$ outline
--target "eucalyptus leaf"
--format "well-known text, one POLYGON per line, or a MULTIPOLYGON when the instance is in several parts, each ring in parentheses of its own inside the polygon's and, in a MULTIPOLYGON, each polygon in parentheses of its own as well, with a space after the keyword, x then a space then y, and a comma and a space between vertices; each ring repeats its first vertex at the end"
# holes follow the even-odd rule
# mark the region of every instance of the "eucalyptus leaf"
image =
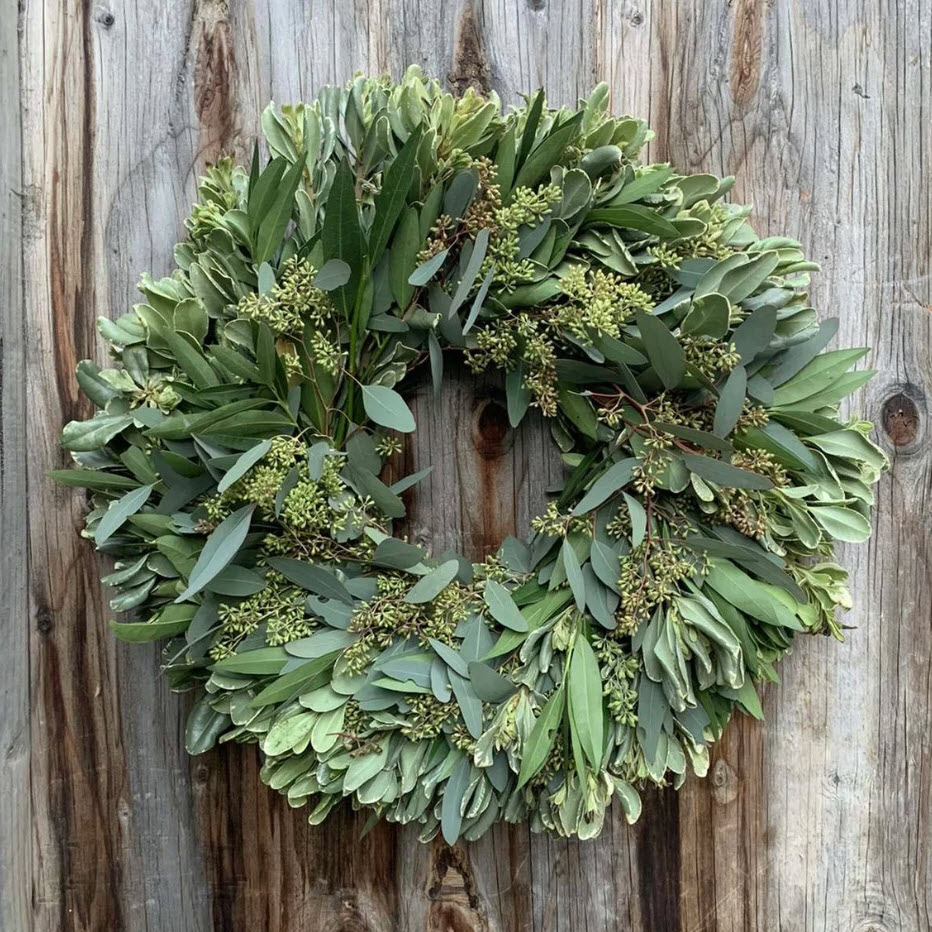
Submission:
POLYGON ((413 432, 416 428, 416 424, 409 408, 400 395, 392 389, 381 385, 363 385, 362 390, 363 402, 367 414, 376 424, 406 433, 413 432))
POLYGON ((459 562, 455 560, 449 560, 432 570, 415 584, 405 596, 404 601, 414 604, 419 604, 431 601, 439 595, 456 577, 459 571, 459 562))
POLYGON ((174 601, 183 603, 202 589, 222 571, 236 556, 248 533, 255 505, 247 505, 238 509, 220 523, 207 539, 191 572, 185 589, 174 601))
POLYGON ((154 485, 146 485, 128 492, 110 505, 106 513, 101 519, 94 532, 95 543, 99 546, 105 543, 120 529, 129 517, 135 514, 145 505, 153 490, 154 485))

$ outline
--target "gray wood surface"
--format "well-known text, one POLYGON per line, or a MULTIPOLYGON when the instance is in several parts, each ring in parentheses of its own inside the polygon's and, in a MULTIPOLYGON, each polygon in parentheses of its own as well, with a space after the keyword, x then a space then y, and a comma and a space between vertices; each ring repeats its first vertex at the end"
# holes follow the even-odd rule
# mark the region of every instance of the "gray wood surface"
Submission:
MULTIPOLYGON (((236 0, 102 0, 94 3, 0 0, 0 312, 2 316, 2 546, 0 558, 0 929, 7 930, 514 930, 926 930, 932 925, 932 611, 927 395, 932 384, 930 257, 932 253, 932 7, 929 0, 236 0), (248 153, 266 100, 295 101, 358 70, 399 72, 413 61, 457 86, 495 87, 506 100, 544 84, 553 102, 569 102, 602 78, 611 84, 615 109, 649 117, 657 133, 650 155, 690 170, 737 174, 736 197, 756 204, 760 232, 797 234, 825 269, 812 288, 818 306, 841 317, 844 344, 872 343, 878 376, 855 403, 874 420, 893 465, 879 489, 876 535, 869 546, 843 549, 857 595, 847 644, 806 640, 781 667, 783 684, 765 691, 766 723, 736 722, 715 751, 709 779, 649 797, 636 828, 615 817, 599 841, 580 843, 533 837, 521 827, 501 827, 477 844, 420 846, 411 831, 381 826, 359 842, 360 816, 344 812, 316 829, 259 783, 255 749, 231 747, 189 761, 181 737, 186 702, 159 682, 156 650, 114 645, 93 549, 77 536, 85 501, 43 475, 66 460, 56 441, 63 421, 89 413, 72 378, 76 360, 102 353, 93 320, 128 307, 139 271, 166 272, 199 171, 221 152, 248 153)), ((420 427, 406 465, 436 464, 435 474, 414 503, 411 532, 424 540, 479 556, 510 531, 526 529, 555 465, 548 439, 532 425, 513 436, 502 413, 499 385, 459 373, 439 405, 423 390, 414 403, 420 427)))

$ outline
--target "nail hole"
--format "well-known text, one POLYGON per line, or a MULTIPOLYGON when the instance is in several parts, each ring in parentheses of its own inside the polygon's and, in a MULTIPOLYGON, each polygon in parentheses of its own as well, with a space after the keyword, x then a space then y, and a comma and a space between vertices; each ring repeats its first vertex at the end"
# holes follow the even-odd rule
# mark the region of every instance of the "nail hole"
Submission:
POLYGON ((111 11, 101 11, 96 18, 99 24, 106 29, 110 29, 115 23, 115 17, 111 11))

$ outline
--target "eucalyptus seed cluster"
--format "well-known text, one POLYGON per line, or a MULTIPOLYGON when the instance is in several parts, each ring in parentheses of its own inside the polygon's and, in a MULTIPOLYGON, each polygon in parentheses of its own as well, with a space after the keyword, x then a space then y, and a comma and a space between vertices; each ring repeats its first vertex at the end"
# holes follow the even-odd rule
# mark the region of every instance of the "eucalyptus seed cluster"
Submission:
POLYGON ((476 346, 467 352, 467 361, 474 372, 481 373, 490 367, 511 370, 521 363, 524 367, 523 386, 531 392, 533 404, 549 417, 555 416, 557 411, 556 372, 557 346, 554 335, 544 318, 537 318, 529 314, 516 314, 499 318, 476 331, 476 346))
POLYGON ((458 706, 452 702, 442 702, 433 696, 419 695, 407 700, 408 709, 404 714, 404 723, 399 730, 404 736, 413 740, 433 740, 458 718, 458 706))
POLYGON ((268 453, 227 489, 204 500, 202 505, 209 521, 215 525, 237 508, 247 504, 256 504, 258 514, 265 520, 279 525, 279 530, 263 538, 263 549, 266 554, 329 560, 348 558, 363 560, 372 552, 372 542, 360 536, 365 526, 376 525, 372 501, 358 496, 348 487, 341 474, 342 457, 333 455, 325 457, 319 478, 311 478, 307 457, 307 443, 289 435, 273 438, 268 453))
POLYGON ((627 650, 623 642, 616 637, 602 636, 593 639, 593 645, 598 660, 603 683, 603 694, 606 698, 606 706, 613 719, 619 724, 634 727, 637 721, 636 709, 637 701, 637 692, 634 685, 640 666, 640 660, 627 650))
POLYGON ((449 585, 432 601, 424 603, 412 603, 404 600, 410 588, 410 580, 401 574, 381 573, 377 577, 377 596, 361 604, 351 618, 349 630, 360 635, 358 639, 348 647, 343 656, 349 670, 354 673, 363 671, 370 662, 374 652, 391 644, 395 638, 416 639, 423 647, 429 647, 431 638, 451 645, 456 627, 478 606, 477 594, 472 588, 456 583, 449 585))
MULTIPOLYGON (((534 275, 534 266, 529 258, 520 258, 520 245, 519 232, 522 226, 534 226, 550 214, 554 206, 562 197, 561 189, 555 185, 546 185, 537 190, 522 186, 513 192, 509 204, 494 209, 487 254, 480 269, 479 278, 483 278, 493 269, 493 284, 505 292, 509 292, 522 283, 532 280, 534 275)), ((499 206, 501 203, 500 194, 496 194, 499 206)))
POLYGON ((497 182, 497 168, 491 160, 484 156, 472 160, 471 165, 477 176, 477 191, 463 219, 463 226, 473 239, 483 229, 489 230, 491 235, 499 229, 502 204, 500 187, 497 182))
POLYGON ((568 301, 557 306, 553 315, 553 325, 579 339, 590 343, 592 336, 606 334, 613 337, 618 337, 622 325, 632 318, 637 310, 650 311, 654 303, 651 297, 636 284, 624 280, 617 274, 601 269, 588 269, 579 263, 573 266, 561 281, 561 287, 568 301))
POLYGON ((621 558, 618 584, 621 600, 615 615, 618 625, 617 632, 621 634, 631 634, 659 608, 663 607, 680 592, 680 584, 697 572, 697 560, 682 547, 670 541, 648 538, 621 558))
POLYGON ((235 652, 236 644, 245 636, 264 626, 266 643, 270 646, 278 646, 310 635, 316 626, 314 620, 306 614, 307 593, 289 582, 280 573, 270 570, 265 574, 265 588, 239 602, 221 605, 218 610, 218 616, 221 626, 219 635, 211 648, 210 654, 216 661, 235 652))
POLYGON ((543 535, 554 537, 563 537, 573 533, 579 533, 587 536, 591 536, 591 529, 588 521, 582 517, 574 517, 568 512, 561 512, 556 502, 552 501, 547 504, 544 514, 535 516, 531 521, 532 529, 543 535))
MULTIPOLYGON (((718 487, 713 491, 706 486, 701 500, 704 513, 722 523, 730 525, 743 534, 752 538, 763 538, 768 534, 776 516, 778 499, 768 491, 761 492, 749 490, 718 487)), ((767 477, 778 490, 789 483, 787 471, 770 452, 754 448, 734 453, 731 464, 767 477)))
POLYGON ((264 515, 273 516, 276 498, 290 470, 305 457, 307 448, 303 441, 287 436, 279 436, 272 440, 268 452, 239 479, 222 492, 207 498, 202 505, 209 519, 217 524, 235 508, 245 504, 255 504, 264 515))
POLYGON ((654 432, 644 440, 645 451, 638 464, 633 471, 632 483, 636 491, 644 496, 650 496, 663 479, 672 460, 671 451, 673 447, 673 441, 670 436, 659 432, 654 432))
POLYGON ((301 335, 307 325, 312 325, 318 332, 333 311, 328 294, 314 285, 317 270, 306 260, 292 257, 285 262, 276 284, 265 294, 250 293, 241 298, 236 310, 240 317, 266 323, 275 334, 301 335))
POLYGON ((729 373, 742 361, 733 343, 719 340, 705 336, 687 336, 679 338, 688 363, 692 365, 707 378, 714 380, 724 373, 729 373))
POLYGON ((701 220, 706 225, 703 232, 697 236, 685 237, 674 243, 662 243, 651 245, 637 258, 639 270, 636 280, 639 286, 658 303, 673 294, 678 286, 671 273, 677 272, 684 260, 695 258, 725 259, 737 251, 729 241, 748 210, 739 205, 727 204, 720 201, 710 204, 706 201, 700 201, 680 215, 701 220))

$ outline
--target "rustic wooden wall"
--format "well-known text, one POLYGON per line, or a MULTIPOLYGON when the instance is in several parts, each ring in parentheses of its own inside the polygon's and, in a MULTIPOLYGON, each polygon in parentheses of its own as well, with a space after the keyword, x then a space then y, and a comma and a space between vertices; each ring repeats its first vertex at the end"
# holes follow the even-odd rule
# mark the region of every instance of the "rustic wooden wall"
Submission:
MULTIPOLYGON (((924 930, 932 923, 932 610, 927 394, 932 386, 930 256, 932 252, 932 7, 929 0, 73 0, 0 0, 0 312, 2 316, 2 527, 0 610, 0 929, 6 930, 449 930, 924 930), (658 134, 651 153, 688 169, 738 174, 737 196, 755 202, 762 232, 797 232, 825 268, 814 289, 819 304, 842 317, 845 343, 872 343, 879 376, 858 401, 874 420, 894 466, 881 485, 872 544, 843 551, 858 595, 848 643, 805 642, 783 666, 783 685, 766 693, 767 724, 738 722, 716 750, 709 780, 648 798, 642 820, 633 830, 616 818, 597 842, 579 843, 532 837, 522 828, 500 828, 475 845, 418 845, 413 832, 382 827, 358 842, 361 820, 349 813, 315 829, 258 783, 255 750, 232 747, 189 761, 180 740, 185 703, 157 680, 157 651, 113 643, 93 550, 78 538, 83 498, 44 479, 44 471, 65 461, 55 439, 64 420, 88 413, 71 376, 77 359, 101 354, 93 319, 126 308, 139 270, 165 271, 200 168, 222 151, 246 152, 266 100, 293 101, 360 69, 396 73, 414 61, 459 87, 474 83, 496 88, 506 99, 544 83, 553 101, 569 101, 601 78, 612 84, 615 107, 649 116, 658 134)), ((530 517, 553 465, 548 444, 536 428, 511 436, 494 386, 461 376, 440 409, 422 395, 415 404, 421 428, 410 461, 438 463, 436 476, 417 502, 414 533, 477 555, 530 517)))

